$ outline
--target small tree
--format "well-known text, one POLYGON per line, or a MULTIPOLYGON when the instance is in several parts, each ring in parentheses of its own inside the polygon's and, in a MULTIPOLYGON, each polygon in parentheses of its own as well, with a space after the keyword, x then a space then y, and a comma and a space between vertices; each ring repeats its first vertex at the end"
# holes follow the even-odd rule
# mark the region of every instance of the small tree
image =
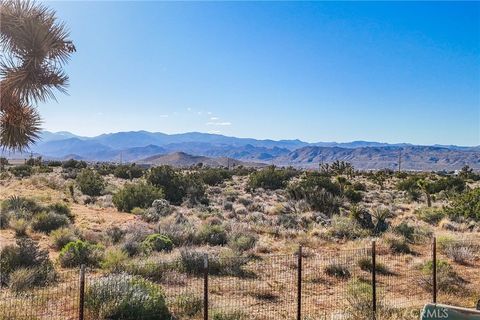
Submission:
POLYGON ((76 179, 78 186, 82 193, 91 196, 97 196, 101 194, 105 187, 105 183, 102 177, 97 173, 93 170, 88 168, 82 170, 76 179))

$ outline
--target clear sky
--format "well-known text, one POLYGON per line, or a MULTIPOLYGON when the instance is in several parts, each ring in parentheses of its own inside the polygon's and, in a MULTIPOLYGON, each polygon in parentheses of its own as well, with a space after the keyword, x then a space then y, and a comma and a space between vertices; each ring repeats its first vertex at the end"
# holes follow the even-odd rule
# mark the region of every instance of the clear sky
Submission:
POLYGON ((366 140, 431 144, 480 145, 480 2, 422 2, 370 2, 366 3, 348 2, 297 3, 277 2, 85 2, 46 2, 68 26, 77 49, 66 69, 70 77, 69 96, 58 95, 58 101, 39 105, 45 129, 55 131, 63 130, 89 136, 108 132, 142 130, 176 133, 193 131, 212 132, 242 137, 285 139, 298 138, 309 142, 366 140))

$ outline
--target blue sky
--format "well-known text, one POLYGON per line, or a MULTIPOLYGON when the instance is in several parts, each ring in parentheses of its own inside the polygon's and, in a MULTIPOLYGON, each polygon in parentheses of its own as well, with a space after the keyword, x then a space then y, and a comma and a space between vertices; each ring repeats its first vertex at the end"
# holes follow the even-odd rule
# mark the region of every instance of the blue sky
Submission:
POLYGON ((340 141, 367 140, 429 144, 480 145, 480 3, 416 2, 389 3, 325 2, 320 3, 254 2, 86 2, 47 2, 68 25, 77 50, 66 69, 70 77, 69 96, 58 95, 58 101, 39 105, 45 129, 55 131, 64 130, 88 136, 117 131, 144 130, 174 133, 193 131, 212 132, 242 137, 285 139, 298 138, 307 141, 340 141))

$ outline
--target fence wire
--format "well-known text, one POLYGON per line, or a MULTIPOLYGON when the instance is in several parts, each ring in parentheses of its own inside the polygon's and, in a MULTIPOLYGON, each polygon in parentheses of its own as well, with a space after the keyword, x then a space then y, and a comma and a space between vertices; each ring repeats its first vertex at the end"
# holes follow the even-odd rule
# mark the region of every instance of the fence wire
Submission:
MULTIPOLYGON (((204 319, 205 292, 208 293, 208 319, 296 319, 299 306, 302 320, 319 319, 370 319, 373 305, 372 247, 331 251, 322 248, 303 250, 301 274, 299 274, 299 253, 282 255, 267 255, 260 257, 209 257, 208 262, 208 284, 206 292, 204 257, 186 256, 183 265, 176 261, 135 260, 117 270, 109 271, 87 270, 85 274, 84 304, 85 320, 91 320, 112 318, 122 319, 204 319), (139 305, 149 305, 147 309, 135 308, 139 305), (299 293, 299 279, 302 287, 299 293)), ((418 310, 433 299, 432 252, 424 247, 412 245, 409 253, 395 254, 386 243, 376 243, 376 301, 378 314, 394 309, 403 310, 418 310)), ((57 272, 55 281, 43 286, 20 291, 5 287, 0 287, 0 320, 39 319, 79 319, 80 303, 80 272, 76 270, 57 272)), ((480 297, 480 285, 470 280, 478 278, 480 267, 480 243, 476 241, 439 239, 437 246, 437 274, 438 302, 472 308, 480 297)))

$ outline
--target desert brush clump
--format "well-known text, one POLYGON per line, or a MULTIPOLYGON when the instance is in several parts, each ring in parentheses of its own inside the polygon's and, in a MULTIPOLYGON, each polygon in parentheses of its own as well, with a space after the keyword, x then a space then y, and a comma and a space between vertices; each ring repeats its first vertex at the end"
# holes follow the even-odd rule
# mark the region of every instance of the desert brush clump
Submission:
POLYGON ((101 259, 101 249, 98 245, 94 245, 87 242, 80 240, 67 243, 61 250, 58 258, 61 266, 66 268, 70 268, 77 267, 83 264, 90 266, 97 266, 101 259))
POLYGON ((134 184, 127 184, 113 195, 113 203, 117 209, 123 211, 127 212, 131 212, 135 208, 149 208, 155 200, 160 199, 164 197, 162 190, 156 187, 146 183, 142 182, 134 184))
POLYGON ((105 183, 102 177, 97 172, 89 168, 80 170, 82 171, 77 175, 76 180, 78 186, 82 193, 89 196, 100 196, 103 191, 105 187, 105 183))
POLYGON ((166 305, 165 298, 165 293, 161 287, 139 276, 134 276, 122 273, 120 274, 112 274, 93 280, 87 289, 85 296, 85 306, 87 311, 90 316, 96 319, 128 319, 132 318, 151 319, 170 319, 170 313, 166 305))
POLYGON ((168 236, 160 234, 150 234, 152 235, 148 235, 142 243, 143 247, 148 251, 165 251, 170 252, 173 248, 173 242, 168 237, 168 236))
POLYGON ((274 166, 269 166, 269 167, 254 172, 249 175, 248 188, 252 189, 256 189, 260 188, 272 190, 281 189, 285 187, 287 183, 290 179, 299 173, 294 169, 290 168, 281 169, 274 166))
POLYGON ((70 221, 68 217, 64 215, 56 213, 52 211, 47 211, 35 215, 31 222, 31 226, 32 230, 42 232, 49 234, 52 231, 69 225, 70 221))

